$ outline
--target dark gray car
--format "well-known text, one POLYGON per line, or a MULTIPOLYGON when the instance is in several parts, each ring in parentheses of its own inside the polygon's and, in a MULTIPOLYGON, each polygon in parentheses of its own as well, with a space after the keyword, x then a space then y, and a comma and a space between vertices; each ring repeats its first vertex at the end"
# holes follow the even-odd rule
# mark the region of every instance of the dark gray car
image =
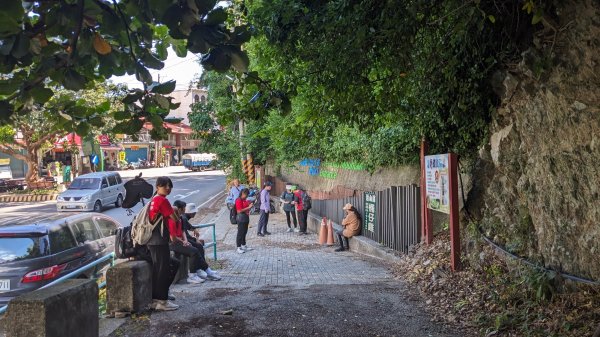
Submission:
MULTIPOLYGON (((24 293, 35 290, 69 273, 114 251, 114 236, 118 227, 118 222, 110 217, 97 213, 75 215, 48 223, 38 224, 0 227, 0 306, 6 305, 9 300, 24 293)), ((110 261, 91 269, 79 277, 91 277, 104 270, 110 261)))

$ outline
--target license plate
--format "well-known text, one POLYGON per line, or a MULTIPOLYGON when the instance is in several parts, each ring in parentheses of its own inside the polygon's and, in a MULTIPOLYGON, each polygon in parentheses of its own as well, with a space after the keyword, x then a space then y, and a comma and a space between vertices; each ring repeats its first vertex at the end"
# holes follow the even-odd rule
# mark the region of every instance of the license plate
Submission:
POLYGON ((66 205, 68 206, 64 206, 68 209, 74 209, 78 207, 75 205, 66 205))
POLYGON ((0 291, 9 291, 10 289, 10 280, 0 280, 0 291))

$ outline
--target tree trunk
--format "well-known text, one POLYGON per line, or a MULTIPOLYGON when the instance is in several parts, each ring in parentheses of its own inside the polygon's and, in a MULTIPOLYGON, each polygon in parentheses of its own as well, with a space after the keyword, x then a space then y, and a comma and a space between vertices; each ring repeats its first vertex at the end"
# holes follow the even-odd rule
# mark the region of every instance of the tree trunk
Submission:
POLYGON ((27 151, 26 162, 28 166, 28 170, 25 178, 27 182, 33 182, 37 181, 39 175, 38 156, 38 152, 36 148, 33 148, 27 147, 27 151))

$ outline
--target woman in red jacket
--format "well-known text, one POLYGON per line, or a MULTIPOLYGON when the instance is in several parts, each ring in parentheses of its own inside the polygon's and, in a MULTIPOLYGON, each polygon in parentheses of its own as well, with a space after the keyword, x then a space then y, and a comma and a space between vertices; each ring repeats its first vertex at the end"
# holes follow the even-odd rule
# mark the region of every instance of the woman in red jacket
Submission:
POLYGON ((237 213, 236 220, 237 220, 238 230, 236 240, 237 249, 237 253, 241 254, 251 250, 253 250, 246 245, 246 236, 248 231, 249 219, 249 213, 254 203, 250 203, 247 199, 249 192, 247 188, 241 189, 240 195, 235 201, 235 205, 237 213))
POLYGON ((150 239, 147 244, 150 254, 152 262, 152 294, 153 302, 151 306, 156 310, 165 311, 176 310, 179 306, 169 301, 168 290, 176 275, 179 265, 177 259, 171 259, 170 255, 169 244, 171 237, 168 226, 168 220, 179 221, 179 217, 175 213, 170 203, 166 197, 170 194, 173 187, 171 179, 163 176, 156 179, 156 192, 149 205, 149 216, 152 222, 158 221, 162 221, 162 224, 158 224, 153 231, 150 239))

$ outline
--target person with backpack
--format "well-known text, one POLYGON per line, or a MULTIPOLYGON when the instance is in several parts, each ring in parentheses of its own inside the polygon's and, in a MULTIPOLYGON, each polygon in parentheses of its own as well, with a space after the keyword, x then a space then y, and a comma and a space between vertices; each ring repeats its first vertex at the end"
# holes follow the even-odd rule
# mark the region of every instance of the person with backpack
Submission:
POLYGON ((244 187, 245 186, 241 185, 239 179, 236 178, 232 180, 232 185, 229 192, 226 202, 229 209, 231 209, 235 206, 235 202, 239 197, 241 191, 244 187))
POLYGON ((197 211, 196 205, 192 203, 186 203, 180 200, 176 200, 173 204, 176 208, 176 211, 180 214, 182 234, 181 239, 189 244, 171 244, 171 251, 185 255, 192 258, 189 268, 192 280, 188 276, 188 282, 193 283, 200 283, 207 279, 215 281, 222 279, 217 273, 210 269, 205 257, 205 251, 203 246, 204 241, 191 235, 189 231, 196 232, 189 220, 195 216, 197 211), (198 282, 198 278, 203 281, 198 282))
POLYGON ((272 183, 270 181, 266 181, 262 190, 260 194, 260 215, 258 224, 258 228, 257 235, 259 236, 272 235, 267 229, 268 222, 270 210, 270 191, 272 187, 272 183))
POLYGON ((306 235, 307 233, 307 221, 306 223, 307 216, 307 212, 304 208, 303 199, 303 195, 305 192, 301 189, 297 187, 294 192, 294 193, 296 200, 296 210, 300 228, 299 231, 299 235, 306 235))
POLYGON ((248 231, 249 219, 249 213, 254 203, 249 202, 247 199, 249 192, 247 188, 241 189, 240 195, 235 201, 235 208, 237 212, 237 223, 238 229, 236 239, 237 253, 242 254, 248 251, 253 250, 250 248, 246 245, 246 236, 248 231))
POLYGON ((283 204, 283 209, 286 215, 287 222, 288 228, 287 232, 299 232, 297 220, 295 210, 295 206, 297 199, 293 192, 292 193, 293 186, 289 184, 286 184, 286 189, 281 195, 280 199, 283 204), (293 230, 291 226, 291 221, 290 216, 293 220, 293 226, 293 230))
POLYGON ((148 213, 150 221, 153 225, 159 222, 152 231, 152 235, 146 245, 150 253, 152 264, 152 295, 153 301, 151 305, 152 308, 159 311, 165 311, 176 310, 179 306, 169 301, 169 288, 175 277, 180 263, 175 259, 170 258, 169 242, 173 239, 169 231, 168 220, 179 221, 179 219, 167 198, 173 187, 173 183, 169 177, 162 176, 157 178, 156 183, 156 191, 148 206, 148 213))
POLYGON ((361 216, 357 209, 351 204, 347 203, 343 208, 346 214, 342 221, 343 230, 336 230, 335 232, 337 236, 340 247, 334 250, 337 252, 349 250, 349 243, 348 239, 352 237, 360 234, 361 230, 361 216))

